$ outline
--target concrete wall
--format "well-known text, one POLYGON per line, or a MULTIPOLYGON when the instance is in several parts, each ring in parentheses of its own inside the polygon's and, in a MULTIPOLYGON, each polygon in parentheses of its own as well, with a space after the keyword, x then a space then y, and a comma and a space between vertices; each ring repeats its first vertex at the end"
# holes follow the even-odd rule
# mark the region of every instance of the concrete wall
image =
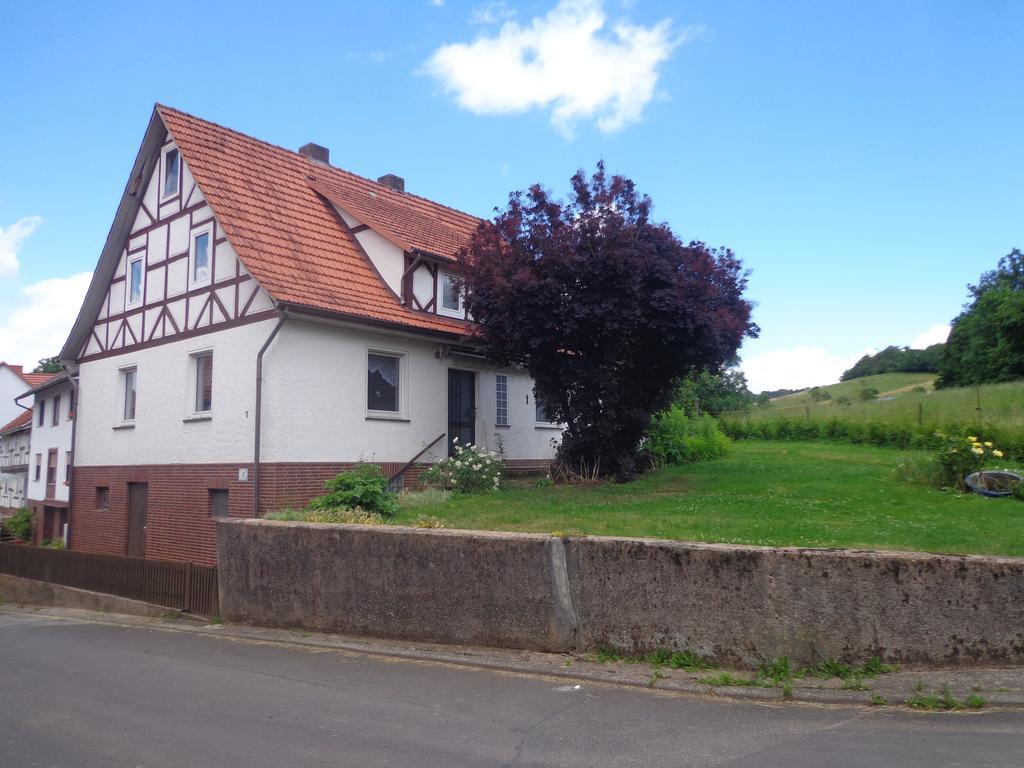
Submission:
POLYGON ((59 607, 157 618, 166 617, 170 614, 181 615, 178 611, 171 609, 121 597, 8 575, 0 573, 0 601, 12 604, 59 607))
POLYGON ((310 525, 241 520, 217 525, 222 615, 230 621, 272 626, 301 627, 417 640, 468 643, 553 651, 586 650, 605 643, 632 652, 660 647, 696 650, 720 661, 751 665, 783 654, 805 664, 830 656, 854 661, 875 655, 898 662, 1024 662, 1024 559, 741 547, 652 540, 419 530, 385 527, 310 525))

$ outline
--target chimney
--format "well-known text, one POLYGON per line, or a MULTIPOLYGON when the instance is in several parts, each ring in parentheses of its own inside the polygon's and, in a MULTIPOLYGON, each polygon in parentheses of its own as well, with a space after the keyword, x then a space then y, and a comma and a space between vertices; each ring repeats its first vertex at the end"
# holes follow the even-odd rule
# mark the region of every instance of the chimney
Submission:
POLYGON ((320 145, 313 143, 307 143, 299 148, 298 153, 314 161, 325 165, 329 165, 329 149, 320 145))
POLYGON ((393 174, 385 174, 377 179, 378 183, 400 193, 405 193, 405 183, 403 178, 393 174))

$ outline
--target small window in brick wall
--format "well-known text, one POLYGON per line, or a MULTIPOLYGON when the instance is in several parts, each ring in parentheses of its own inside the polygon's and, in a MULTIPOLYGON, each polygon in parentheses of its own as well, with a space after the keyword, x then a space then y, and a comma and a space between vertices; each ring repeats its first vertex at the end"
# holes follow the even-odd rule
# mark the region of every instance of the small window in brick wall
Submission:
POLYGON ((209 489, 210 507, 212 517, 228 517, 229 513, 228 501, 229 497, 229 493, 227 489, 209 489))
POLYGON ((96 487, 96 510, 107 510, 109 507, 109 487, 96 487))

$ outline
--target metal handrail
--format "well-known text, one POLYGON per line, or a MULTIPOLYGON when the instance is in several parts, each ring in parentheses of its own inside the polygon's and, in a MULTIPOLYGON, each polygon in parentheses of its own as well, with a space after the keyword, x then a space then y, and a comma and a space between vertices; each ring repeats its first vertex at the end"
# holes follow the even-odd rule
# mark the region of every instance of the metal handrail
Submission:
POLYGON ((446 433, 442 433, 422 449, 411 459, 396 472, 388 478, 388 482, 390 483, 403 474, 408 469, 424 454, 438 442, 446 436, 446 433))

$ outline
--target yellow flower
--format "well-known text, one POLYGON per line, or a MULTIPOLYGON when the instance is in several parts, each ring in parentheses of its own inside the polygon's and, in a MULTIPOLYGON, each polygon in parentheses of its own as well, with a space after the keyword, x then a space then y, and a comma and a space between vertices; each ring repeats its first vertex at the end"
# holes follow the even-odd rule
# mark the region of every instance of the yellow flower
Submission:
POLYGON ((989 441, 986 441, 982 444, 987 448, 991 448, 993 445, 993 443, 989 441))
POLYGON ((973 443, 977 442, 977 437, 975 436, 968 436, 967 438, 968 442, 973 443))
POLYGON ((978 455, 980 455, 984 454, 984 448, 979 445, 976 445, 971 449, 973 454, 974 453, 978 455))
POLYGON ((1002 458, 1003 456, 1003 452, 999 450, 992 450, 992 455, 997 458, 1002 458))

